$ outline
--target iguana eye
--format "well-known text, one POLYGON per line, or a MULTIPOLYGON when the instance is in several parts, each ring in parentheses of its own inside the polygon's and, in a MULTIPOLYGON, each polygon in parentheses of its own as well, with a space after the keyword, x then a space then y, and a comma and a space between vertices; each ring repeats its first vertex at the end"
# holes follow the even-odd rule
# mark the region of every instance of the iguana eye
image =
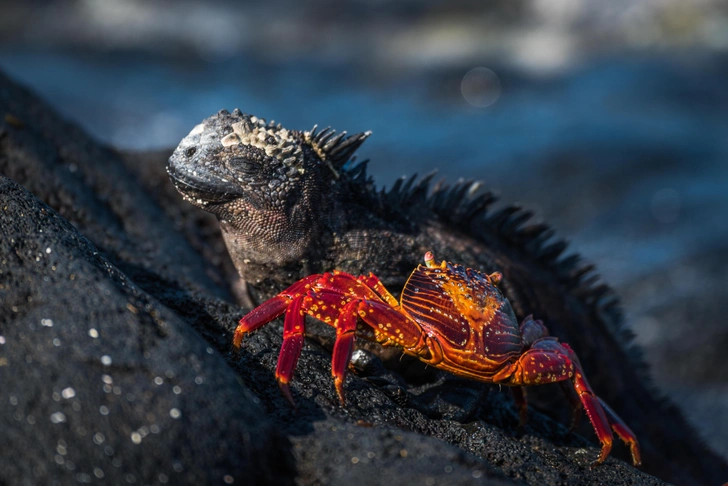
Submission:
POLYGON ((244 157, 237 157, 231 159, 229 163, 230 168, 236 171, 246 174, 250 174, 257 173, 261 168, 261 164, 248 158, 244 157))

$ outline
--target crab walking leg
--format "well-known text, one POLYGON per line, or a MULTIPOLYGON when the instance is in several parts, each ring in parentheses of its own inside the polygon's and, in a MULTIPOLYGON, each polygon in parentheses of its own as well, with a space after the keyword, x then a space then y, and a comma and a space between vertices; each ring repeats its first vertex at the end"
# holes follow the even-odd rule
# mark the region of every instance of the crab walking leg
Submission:
POLYGON ((314 299, 318 302, 321 313, 315 317, 328 323, 331 319, 337 331, 337 339, 335 343, 332 359, 332 374, 337 392, 342 405, 345 404, 344 381, 355 343, 357 327, 357 317, 361 318, 372 330, 376 339, 381 343, 394 343, 406 348, 412 348, 419 344, 422 332, 418 326, 384 302, 356 298, 345 303, 346 296, 327 291, 316 293, 314 299), (345 302, 333 318, 336 303, 345 302), (327 309, 320 309, 326 305, 327 309))
POLYGON ((254 330, 282 315, 290 304, 291 298, 279 294, 260 305, 244 316, 239 322, 234 334, 233 344, 236 348, 240 348, 244 334, 254 330))
MULTIPOLYGON (((535 342, 542 338, 550 336, 547 329, 543 324, 542 321, 534 319, 532 314, 523 319, 519 327, 523 348, 529 347, 535 342)), ((527 392, 525 387, 519 386, 515 386, 511 388, 515 403, 519 411, 519 428, 523 428, 526 424, 528 415, 527 398, 527 392)))
POLYGON ((317 290, 315 291, 310 291, 304 300, 303 311, 308 315, 333 327, 336 327, 336 323, 340 316, 343 308, 352 301, 359 301, 364 299, 359 297, 353 297, 332 291, 328 290, 317 290))
POLYGON ((349 362, 350 362, 354 346, 357 321, 355 310, 360 301, 356 300, 347 304, 342 308, 338 319, 336 322, 336 329, 337 337, 334 346, 332 361, 332 374, 336 390, 343 407, 345 404, 344 383, 349 362))
MULTIPOLYGON (((335 270, 334 272, 329 273, 325 273, 313 282, 312 289, 316 292, 322 291, 335 293, 342 297, 347 299, 356 298, 378 301, 388 301, 386 296, 392 300, 391 305, 398 305, 396 301, 380 282, 379 289, 384 292, 385 297, 381 296, 372 288, 366 284, 371 280, 366 277, 361 276, 357 278, 349 274, 335 270)), ((374 277, 373 283, 379 282, 378 278, 374 277)))
MULTIPOLYGON (((344 383, 347 370, 354 347, 358 310, 360 306, 366 307, 366 301, 360 297, 353 300, 349 296, 329 290, 321 290, 319 291, 310 291, 303 299, 300 313, 302 317, 304 313, 336 328, 337 336, 334 346, 332 361, 332 374, 336 390, 342 405, 345 405, 344 383)), ((285 343, 285 333, 288 328, 288 314, 284 326, 284 345, 285 343)), ((295 300, 289 310, 295 306, 295 300)))
MULTIPOLYGON (((283 341, 276 370, 276 377, 282 392, 289 402, 296 407, 290 392, 289 383, 300 356, 303 345, 305 332, 305 322, 304 315, 307 314, 330 325, 337 327, 337 342, 334 349, 334 362, 337 363, 337 347, 341 348, 338 357, 346 350, 346 342, 351 339, 345 334, 348 328, 356 329, 356 318, 352 317, 353 326, 348 323, 341 336, 337 324, 336 315, 342 313, 351 304, 347 304, 338 312, 335 305, 342 303, 342 295, 326 291, 320 292, 308 291, 306 295, 294 298, 289 305, 285 315, 283 341), (339 344, 339 338, 343 338, 343 344, 339 344)), ((348 358, 343 362, 344 370, 341 374, 341 387, 343 387, 343 379, 353 346, 353 340, 351 340, 348 353, 348 358)), ((337 392, 341 393, 337 383, 337 392)))
MULTIPOLYGON (((303 345, 305 333, 305 319, 303 315, 307 314, 333 326, 337 327, 337 337, 341 335, 343 339, 342 345, 337 339, 334 350, 334 363, 337 363, 337 347, 342 349, 338 352, 339 357, 342 350, 346 351, 346 344, 349 337, 345 334, 349 326, 354 332, 356 328, 356 321, 355 317, 350 318, 354 325, 346 325, 342 336, 337 326, 336 315, 344 311, 337 311, 336 304, 342 303, 342 296, 331 292, 318 292, 308 291, 305 296, 298 296, 291 301, 286 312, 284 323, 283 343, 280 352, 276 370, 276 378, 283 394, 295 409, 295 404, 290 391, 289 384, 300 356, 303 345)), ((353 340, 352 338, 347 357, 343 362, 344 370, 341 375, 341 387, 343 387, 343 378, 353 350, 353 340)), ((341 399, 343 390, 337 383, 337 390, 341 399)), ((344 309, 351 306, 344 304, 344 309)))
POLYGON ((233 344, 236 348, 240 348, 244 334, 255 330, 282 315, 293 299, 306 293, 312 282, 313 282, 322 275, 312 275, 297 282, 279 294, 263 303, 241 318, 234 334, 233 344))
MULTIPOLYGON (((313 299, 317 302, 320 312, 317 311, 316 318, 328 322, 332 321, 337 333, 337 337, 334 347, 332 359, 332 373, 337 393, 343 406, 345 402, 344 382, 356 339, 357 323, 357 317, 361 318, 372 330, 377 341, 383 344, 395 344, 405 348, 414 349, 419 349, 422 342, 422 331, 417 324, 385 303, 378 300, 367 300, 359 297, 346 302, 347 297, 333 292, 325 291, 315 293, 313 299), (336 303, 344 303, 333 319, 336 303)), ((306 311, 309 315, 313 315, 311 311, 306 311)))
POLYGON ((629 446, 634 466, 641 466, 641 456, 637 440, 635 435, 632 431, 612 409, 609 405, 604 402, 601 398, 597 397, 598 400, 607 417, 610 424, 615 433, 629 446))
MULTIPOLYGON (((636 436, 632 431, 614 411, 600 398, 594 394, 585 378, 578 358, 569 345, 565 343, 561 343, 561 347, 566 350, 567 355, 575 364, 577 373, 575 378, 583 380, 583 384, 593 398, 593 401, 598 409, 602 412, 602 416, 606 417, 607 422, 618 436, 630 449, 633 465, 638 467, 641 463, 641 456, 636 436)), ((586 409, 582 393, 576 385, 575 379, 575 388, 586 409)), ((587 410, 587 415, 591 417, 587 410)))
POLYGON ((295 409, 295 403, 290 392, 289 383, 301 353, 303 345, 305 331, 304 314, 301 308, 303 303, 304 298, 300 296, 292 300, 287 310, 284 322, 283 342, 279 356, 276 369, 276 379, 283 394, 295 409))
POLYGON ((589 419, 602 446, 601 453, 593 465, 597 465, 603 463, 606 459, 611 449, 613 441, 613 435, 606 415, 600 404, 599 400, 593 392, 586 379, 580 366, 576 365, 573 380, 574 387, 583 405, 585 413, 589 419))
POLYGON ((572 410, 572 416, 569 431, 573 432, 578 425, 582 416, 583 409, 583 405, 573 385, 569 382, 565 381, 561 381, 559 384, 562 392, 571 406, 572 410))
POLYGON ((579 365, 568 356, 570 349, 564 347, 554 338, 542 338, 520 357, 518 363, 518 368, 512 379, 514 384, 533 385, 557 382, 571 379, 579 398, 600 442, 602 447, 601 452, 594 465, 603 463, 611 450, 613 437, 608 420, 596 396, 591 389, 579 365))

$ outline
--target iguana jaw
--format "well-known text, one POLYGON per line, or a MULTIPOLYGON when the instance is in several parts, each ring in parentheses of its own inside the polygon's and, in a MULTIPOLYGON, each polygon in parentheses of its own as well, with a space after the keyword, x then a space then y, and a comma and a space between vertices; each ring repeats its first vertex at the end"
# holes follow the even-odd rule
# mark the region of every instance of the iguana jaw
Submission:
POLYGON ((170 158, 167 167, 167 171, 174 185, 187 201, 203 209, 210 211, 210 204, 224 203, 243 196, 240 185, 234 182, 234 175, 222 164, 211 164, 207 161, 218 159, 223 146, 214 130, 209 130, 203 122, 195 127, 181 142, 170 158))
POLYGON ((187 173, 179 167, 168 166, 168 173, 175 187, 182 195, 185 200, 198 207, 214 212, 211 208, 210 204, 218 204, 228 202, 242 195, 236 192, 237 186, 222 183, 218 180, 204 176, 195 178, 200 174, 196 173, 187 173))

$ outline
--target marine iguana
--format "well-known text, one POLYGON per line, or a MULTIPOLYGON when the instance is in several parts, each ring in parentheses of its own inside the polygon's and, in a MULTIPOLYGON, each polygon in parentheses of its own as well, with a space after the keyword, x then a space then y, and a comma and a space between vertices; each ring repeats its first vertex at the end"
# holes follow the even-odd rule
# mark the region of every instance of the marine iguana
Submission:
POLYGON ((223 110, 200 123, 183 139, 171 157, 167 169, 173 183, 187 201, 216 215, 232 260, 256 300, 266 299, 306 275, 337 269, 354 274, 375 273, 390 290, 399 288, 425 252, 431 250, 443 258, 489 272, 503 272, 503 289, 519 320, 530 314, 538 315, 558 338, 569 342, 579 355, 594 388, 634 430, 642 446, 644 470, 678 484, 707 483, 727 470, 722 461, 704 447, 681 440, 695 435, 678 410, 648 384, 646 366, 630 342, 630 333, 624 329, 616 295, 577 254, 563 256, 567 245, 546 224, 530 222, 533 213, 513 205, 491 210, 497 198, 474 181, 431 185, 432 176, 399 179, 390 190, 378 190, 366 171, 367 161, 355 164, 354 153, 371 132, 348 135, 331 129, 303 131, 290 130, 236 110, 231 113, 223 110))

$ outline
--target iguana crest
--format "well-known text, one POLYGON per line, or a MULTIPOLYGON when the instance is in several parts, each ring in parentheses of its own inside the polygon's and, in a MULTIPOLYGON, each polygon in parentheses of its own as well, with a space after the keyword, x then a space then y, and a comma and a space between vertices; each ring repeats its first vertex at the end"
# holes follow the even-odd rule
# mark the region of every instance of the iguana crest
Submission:
POLYGON ((313 149, 320 158, 327 164, 334 174, 337 179, 339 178, 339 171, 352 157, 354 153, 365 140, 371 135, 371 131, 358 133, 346 138, 347 132, 344 131, 337 135, 335 130, 330 127, 325 128, 321 132, 316 133, 318 126, 316 125, 309 131, 303 132, 304 139, 313 149))

